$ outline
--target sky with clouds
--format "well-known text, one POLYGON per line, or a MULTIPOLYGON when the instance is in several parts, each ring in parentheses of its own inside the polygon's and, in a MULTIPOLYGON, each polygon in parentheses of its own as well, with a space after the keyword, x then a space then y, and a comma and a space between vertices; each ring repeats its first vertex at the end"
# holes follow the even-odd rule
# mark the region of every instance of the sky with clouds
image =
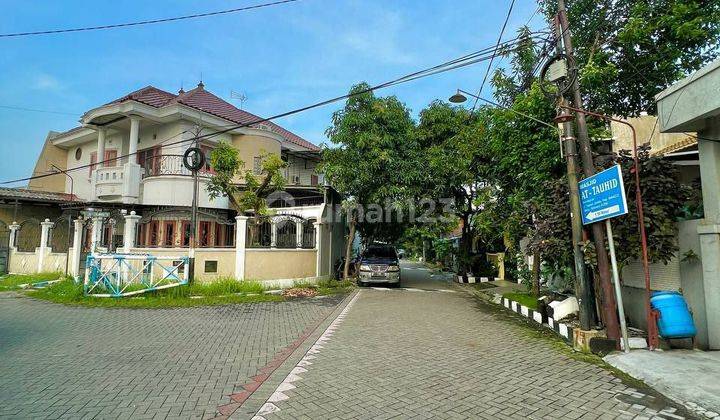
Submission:
MULTIPOLYGON (((192 20, 102 31, 0 39, 0 147, 6 163, 0 166, 0 181, 29 176, 49 130, 63 131, 77 126, 81 113, 149 84, 173 92, 194 87, 202 76, 206 89, 239 106, 239 101, 230 97, 231 90, 246 95, 244 109, 266 117, 346 93, 351 85, 365 80, 373 85, 495 44, 510 0, 303 0, 293 3, 257 10, 192 20), (11 109, 7 107, 44 110, 50 113, 11 109)), ((142 0, 91 1, 87 0, 41 1, 3 0, 5 16, 0 22, 0 33, 88 26, 167 17, 239 7, 265 2, 265 0, 142 0)), ((395 95, 416 113, 435 99, 445 99, 457 89, 478 90, 488 63, 482 63, 380 91, 377 95, 395 95)), ((343 105, 338 103, 275 121, 317 145, 327 140, 324 135, 332 113, 343 105)), ((534 14, 538 4, 531 0, 517 0, 505 34, 507 39, 534 14)), ((536 14, 531 27, 543 26, 542 17, 536 14)))

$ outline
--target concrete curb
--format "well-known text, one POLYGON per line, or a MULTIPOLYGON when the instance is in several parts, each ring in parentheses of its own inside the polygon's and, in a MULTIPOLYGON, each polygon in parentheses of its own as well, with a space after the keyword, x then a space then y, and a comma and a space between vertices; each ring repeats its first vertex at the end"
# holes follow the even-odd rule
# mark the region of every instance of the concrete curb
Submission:
POLYGON ((550 317, 543 317, 542 314, 523 305, 515 301, 506 298, 498 294, 494 294, 493 302, 502 306, 529 319, 538 324, 551 329, 569 343, 573 343, 573 327, 569 326, 568 324, 557 321, 550 317))

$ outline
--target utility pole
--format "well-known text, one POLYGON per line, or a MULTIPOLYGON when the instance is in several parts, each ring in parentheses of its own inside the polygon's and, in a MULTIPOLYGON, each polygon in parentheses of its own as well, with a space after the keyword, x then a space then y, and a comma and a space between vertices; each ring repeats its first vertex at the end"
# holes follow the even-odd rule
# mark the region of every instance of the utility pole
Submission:
MULTIPOLYGON (((188 258, 189 256, 188 278, 191 283, 194 279, 195 261, 195 249, 197 245, 198 215, 198 200, 199 186, 198 171, 204 163, 204 158, 200 149, 198 140, 202 130, 202 126, 196 125, 193 143, 184 156, 184 160, 186 160, 188 151, 194 152, 190 156, 191 164, 189 168, 191 170, 193 182, 193 192, 191 210, 190 233, 188 258)), ((187 165, 186 161, 182 162, 187 165)))
MULTIPOLYGON (((600 284, 602 292, 601 302, 602 314, 607 336, 619 343, 620 335, 617 313, 617 304, 614 293, 610 270, 608 255, 606 248, 606 238, 602 223, 592 223, 592 234, 595 246, 600 284)), ((591 146, 584 113, 576 112, 575 116, 577 125, 578 141, 582 163, 583 172, 586 177, 595 175, 595 169, 591 146)), ((565 0, 558 0, 558 20, 562 42, 569 63, 575 63, 571 36, 566 11, 565 0)), ((573 104, 575 108, 583 109, 578 77, 573 77, 570 88, 572 92, 573 104)), ((559 36, 556 45, 560 44, 561 40, 559 36)), ((577 71, 575 68, 569 71, 577 71)))
MULTIPOLYGON (((581 248, 582 236, 582 223, 578 181, 577 154, 573 126, 570 121, 563 122, 562 143, 567 166, 567 175, 570 197, 570 212, 572 232, 572 243, 576 280, 575 285, 580 313, 579 314, 581 329, 588 331, 593 325, 593 315, 594 310, 591 297, 592 286, 587 275, 583 252, 581 248)), ((560 107, 566 104, 561 90, 558 99, 560 107)), ((555 46, 558 53, 562 53, 562 48, 559 42, 555 46)), ((558 38, 561 34, 559 23, 556 27, 558 38)))

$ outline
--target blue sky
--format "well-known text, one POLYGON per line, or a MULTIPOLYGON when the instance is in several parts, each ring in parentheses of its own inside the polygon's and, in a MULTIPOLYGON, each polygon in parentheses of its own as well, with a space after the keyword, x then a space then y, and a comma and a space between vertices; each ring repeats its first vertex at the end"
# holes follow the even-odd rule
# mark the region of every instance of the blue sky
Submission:
MULTIPOLYGON (((201 74, 207 89, 231 102, 230 90, 246 94, 245 110, 266 117, 348 92, 350 86, 360 81, 381 82, 495 44, 510 0, 302 0, 295 3, 246 12, 157 25, 92 32, 0 39, 0 105, 55 111, 71 115, 0 109, 0 147, 6 163, 0 166, 0 181, 29 176, 48 130, 63 131, 75 127, 82 112, 149 84, 175 93, 183 83, 186 89, 196 86, 201 74)), ((189 0, 43 1, 2 0, 5 17, 0 23, 0 33, 97 25, 158 18, 246 6, 266 0, 189 0)), ((446 99, 457 87, 477 91, 488 63, 483 63, 380 91, 378 95, 395 95, 412 109, 415 114, 436 98, 446 99)), ((333 112, 343 105, 339 103, 275 121, 316 144, 326 141, 324 134, 333 112)), ((509 37, 532 16, 538 5, 533 0, 517 0, 505 37, 509 37)), ((542 26, 541 17, 536 15, 533 26, 542 26)))

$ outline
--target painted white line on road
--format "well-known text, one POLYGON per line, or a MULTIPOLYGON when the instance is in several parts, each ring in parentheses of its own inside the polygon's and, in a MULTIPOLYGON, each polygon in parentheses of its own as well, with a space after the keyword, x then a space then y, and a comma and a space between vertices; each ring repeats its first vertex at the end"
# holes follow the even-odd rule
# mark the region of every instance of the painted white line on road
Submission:
POLYGON ((323 345, 329 341, 334 332, 344 320, 348 312, 352 306, 359 297, 361 292, 359 290, 356 295, 351 299, 345 307, 307 351, 303 357, 295 366, 255 415, 251 420, 267 420, 263 416, 282 410, 273 403, 287 400, 291 397, 284 393, 297 387, 292 383, 302 379, 301 374, 308 372, 308 368, 313 364, 309 361, 317 358, 315 354, 319 353, 324 347, 323 345))

